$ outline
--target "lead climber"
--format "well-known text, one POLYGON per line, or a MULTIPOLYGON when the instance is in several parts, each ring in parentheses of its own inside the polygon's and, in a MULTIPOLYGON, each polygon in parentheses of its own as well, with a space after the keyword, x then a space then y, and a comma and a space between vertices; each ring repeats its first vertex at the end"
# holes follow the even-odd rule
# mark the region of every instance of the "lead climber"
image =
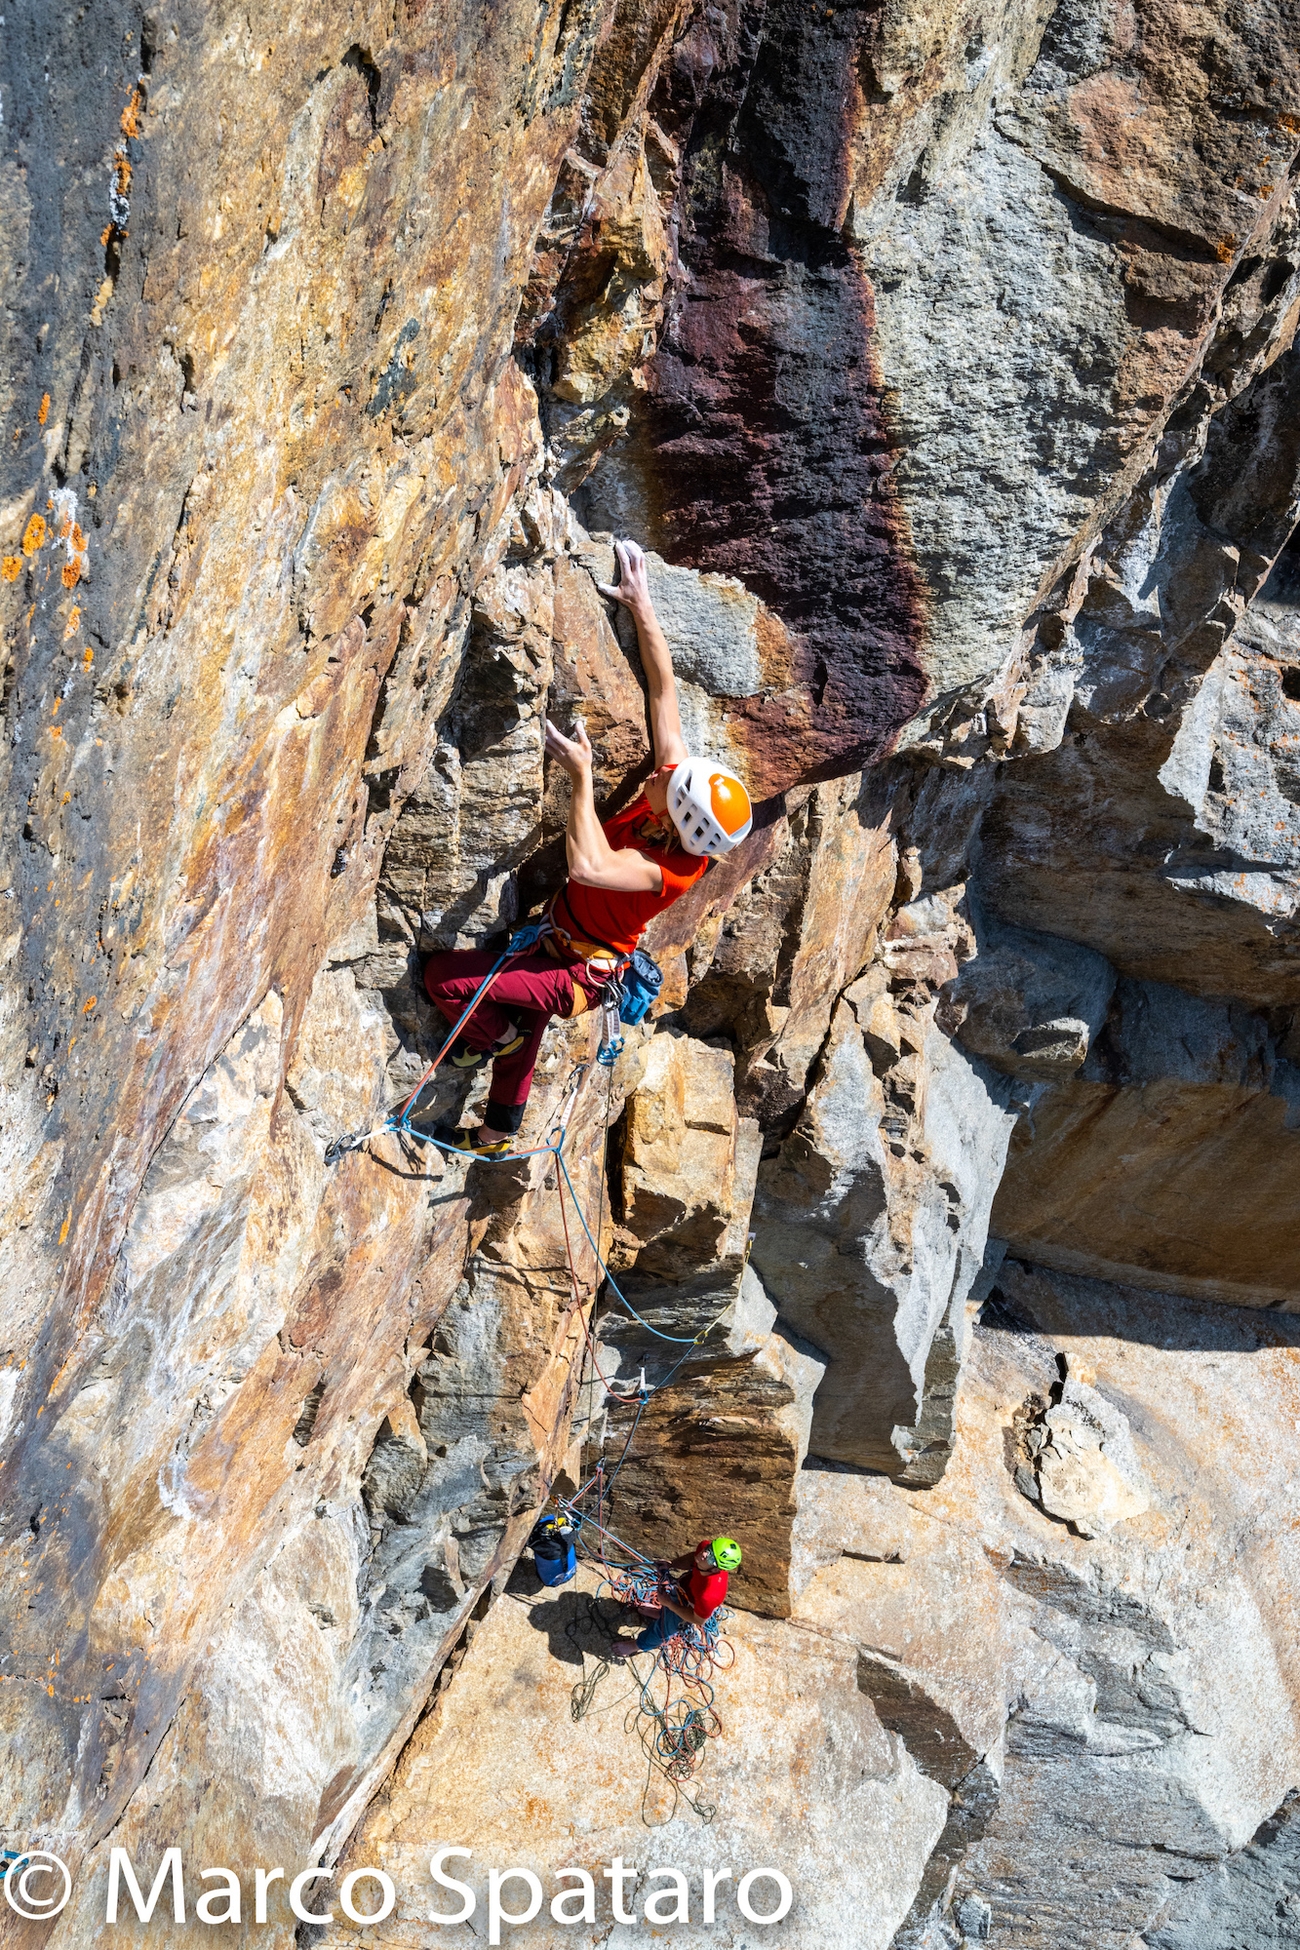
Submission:
MULTIPOLYGON (((752 830, 752 805, 741 781, 715 766, 691 757, 683 740, 671 654, 650 598, 645 557, 637 543, 617 541, 618 584, 596 584, 603 595, 627 608, 634 619, 648 690, 654 768, 642 792, 626 809, 603 823, 597 819, 592 782, 592 747, 581 719, 567 738, 547 719, 544 746, 572 780, 566 835, 568 882, 550 901, 537 946, 512 956, 468 1020, 448 1059, 455 1069, 474 1070, 491 1061, 492 1078, 481 1127, 455 1133, 454 1146, 482 1156, 502 1155, 521 1126, 545 1025, 554 1017, 573 1018, 599 1004, 606 986, 632 954, 647 924, 699 880, 713 859, 730 851, 752 830)), ((427 994, 449 1023, 456 1023, 495 963, 491 951, 436 952, 424 966, 427 994)))
POLYGON ((693 1552, 688 1552, 661 1568, 667 1575, 661 1582, 655 1607, 637 1607, 651 1612, 651 1621, 633 1642, 617 1640, 611 1652, 616 1659, 630 1657, 636 1651, 656 1651, 684 1627, 704 1628, 726 1599, 730 1572, 739 1569, 743 1558, 740 1546, 732 1537, 701 1538, 693 1552))

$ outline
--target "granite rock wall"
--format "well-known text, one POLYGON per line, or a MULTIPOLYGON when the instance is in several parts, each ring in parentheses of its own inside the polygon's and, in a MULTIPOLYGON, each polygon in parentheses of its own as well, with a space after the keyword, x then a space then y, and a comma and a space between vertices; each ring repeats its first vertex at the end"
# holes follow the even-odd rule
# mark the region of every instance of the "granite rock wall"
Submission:
MULTIPOLYGON (((327 1866, 369 1838, 415 1833, 441 1791, 425 1759, 495 1683, 502 1593, 540 1505, 603 1466, 619 1533, 665 1555, 720 1527, 746 1544, 737 1596, 773 1712, 796 1698, 861 1767, 851 1832, 886 1944, 1162 1945, 1300 1939, 1282 1901, 1299 1776, 1286 1547, 1300 1061, 1300 611, 1298 390, 1300 75, 1295 7, 837 5, 772 0, 214 7, 12 8, 0 77, 11 294, 0 320, 0 541, 5 783, 0 885, 4 1338, 0 1351, 0 1703, 11 1785, 0 1841, 55 1848, 77 1872, 77 1898, 52 1926, 0 1921, 14 1941, 94 1943, 107 1847, 327 1866), (604 804, 625 804, 650 762, 634 636, 596 591, 623 533, 646 544, 693 747, 740 772, 758 803, 753 835, 652 929, 662 1000, 607 1070, 590 1016, 548 1032, 524 1139, 543 1146, 585 1065, 565 1140, 575 1195, 629 1307, 605 1286, 546 1153, 489 1170, 386 1135, 338 1156, 416 1086, 441 1034, 418 977, 430 949, 500 942, 561 874, 565 784, 543 762, 542 718, 586 717, 604 804)), ((754 1820, 762 1734, 745 1721, 727 1790, 754 1820)), ((485 1085, 437 1080, 423 1123, 472 1114, 485 1085)), ((799 1843, 810 1882, 846 1843, 823 1809, 799 1843)), ((792 1942, 832 1940, 816 1906, 795 1913, 792 1942)), ((498 1720, 492 1750, 504 1785, 519 1749, 498 1720)))

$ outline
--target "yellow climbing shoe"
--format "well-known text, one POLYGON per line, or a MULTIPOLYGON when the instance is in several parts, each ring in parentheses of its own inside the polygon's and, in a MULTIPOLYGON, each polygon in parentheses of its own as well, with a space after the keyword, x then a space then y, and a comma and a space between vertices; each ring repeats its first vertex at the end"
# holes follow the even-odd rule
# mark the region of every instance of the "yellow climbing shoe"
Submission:
POLYGON ((504 1043, 495 1044, 488 1050, 475 1050, 462 1038, 455 1044, 448 1057, 450 1066, 462 1071, 472 1071, 500 1056, 511 1054, 522 1046, 525 1039, 522 1032, 516 1031, 512 1038, 504 1043))
POLYGON ((513 1140, 507 1136, 499 1142, 488 1144, 481 1144, 475 1141, 473 1132, 465 1130, 457 1130, 447 1135, 443 1141, 449 1148, 475 1156, 486 1157, 495 1157, 504 1155, 512 1150, 513 1140))

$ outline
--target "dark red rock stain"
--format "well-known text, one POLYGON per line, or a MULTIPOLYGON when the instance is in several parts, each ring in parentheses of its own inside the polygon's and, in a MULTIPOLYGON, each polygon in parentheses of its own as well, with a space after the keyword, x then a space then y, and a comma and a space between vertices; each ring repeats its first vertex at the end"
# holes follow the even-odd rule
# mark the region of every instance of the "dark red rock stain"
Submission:
POLYGON ((892 480, 894 453, 874 344, 874 297, 859 261, 843 237, 848 142, 859 108, 858 61, 875 7, 815 8, 789 0, 734 0, 714 9, 681 42, 651 104, 652 114, 683 152, 674 213, 681 277, 628 446, 614 466, 635 468, 657 530, 653 543, 674 563, 739 576, 783 620, 793 640, 795 682, 804 699, 750 701, 744 737, 782 741, 784 783, 835 776, 884 755, 925 697, 926 598, 892 480))

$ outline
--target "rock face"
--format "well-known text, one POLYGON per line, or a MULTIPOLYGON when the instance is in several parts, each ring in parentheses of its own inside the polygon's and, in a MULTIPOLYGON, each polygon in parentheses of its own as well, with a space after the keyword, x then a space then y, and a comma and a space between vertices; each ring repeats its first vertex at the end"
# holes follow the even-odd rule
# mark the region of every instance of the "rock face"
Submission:
MULTIPOLYGON (((900 1942, 956 1943, 981 1904, 991 1915, 990 1940, 1033 1945, 1158 1942, 1166 1905, 1177 1914, 1200 1876, 1240 1888, 1253 1871, 1247 1845, 1284 1804, 1296 1762, 1291 1624, 1298 1582, 1280 1531, 1260 1519, 1272 1496, 1257 1476, 1278 1468, 1296 1379, 1295 1333, 1288 1318, 1127 1290, 1005 1262, 964 1376, 956 1456, 942 1483, 923 1500, 843 1475, 824 1476, 806 1501, 804 1553, 814 1570, 794 1613, 865 1645, 860 1681, 917 1760, 952 1791, 949 1824, 900 1942), (1130 1490, 1126 1513, 1103 1530, 1028 1496, 1022 1438, 1045 1414, 1056 1443, 1068 1421, 1107 1429, 1086 1470, 1093 1513, 1112 1471, 1130 1490), (1278 1417, 1277 1451, 1254 1416, 1278 1417)), ((1261 1942, 1285 1886, 1276 1881, 1258 1910, 1261 1942)))
MULTIPOLYGON (((885 5, 732 0, 217 10, 23 9, 6 42, 0 576, 6 771, 0 879, 4 1340, 0 1350, 0 1718, 13 1756, 0 1841, 67 1860, 75 1894, 56 1920, 0 1923, 15 1942, 97 1943, 109 1852, 270 1865, 411 1864, 437 1834, 533 1863, 672 1860, 629 1838, 643 1757, 567 1720, 573 1593, 534 1607, 518 1557, 540 1507, 595 1480, 616 1533, 655 1556, 725 1528, 745 1546, 709 1842, 690 1864, 783 1864, 796 1886, 786 1941, 908 1946, 1300 1943, 1291 1889, 1300 1768, 1291 1529, 1300 1096, 1300 360, 1300 65, 1294 8, 885 5), (550 1028, 516 1162, 474 1167, 388 1133, 339 1155, 415 1088, 444 1033, 418 978, 430 950, 495 943, 560 880, 567 790, 544 762, 544 717, 586 718, 602 804, 626 805, 651 763, 634 635, 597 591, 626 532, 645 543, 693 749, 739 771, 758 802, 753 834, 651 929, 662 997, 608 1069, 593 1016, 550 1028), (578 1743, 529 1788, 524 1764, 558 1729, 578 1743)), ((486 1084, 437 1078, 416 1123, 474 1114, 486 1084)), ((406 1885, 388 1942, 428 1934, 406 1885)), ((296 1940, 281 1888, 265 1940, 296 1940)))
MULTIPOLYGON (((425 1948, 449 1939, 428 1913, 463 1900, 440 1893, 428 1877, 430 1852, 452 1836, 472 1857, 444 1865, 476 1891, 482 1929, 488 1866, 506 1866, 501 1837, 515 1845, 507 1860, 535 1871, 547 1901, 568 1886, 554 1875, 560 1866, 587 1867, 599 1892, 594 1924, 572 1928, 541 1916, 511 1939, 535 1945, 607 1943, 614 1920, 604 1867, 617 1857, 636 1873, 623 1897, 641 1929, 616 1929, 612 1941, 654 1940, 644 1923, 645 1902, 671 1883, 652 1879, 669 1862, 688 1879, 691 1922, 701 1923, 705 1871, 728 1871, 706 1939, 736 1950, 756 1934, 735 1905, 735 1885, 749 1869, 783 1863, 801 1895, 781 1929, 791 1941, 885 1950, 944 1817, 944 1792, 888 1734, 855 1681, 854 1648, 827 1635, 737 1616, 724 1736, 697 1782, 679 1791, 648 1768, 640 1741, 602 1707, 606 1696, 626 1691, 615 1672, 598 1678, 600 1631, 592 1625, 583 1588, 547 1595, 522 1569, 475 1635, 467 1661, 436 1714, 426 1719, 356 1843, 355 1859, 385 1869, 401 1892, 392 1935, 425 1948), (844 1832, 872 1834, 878 1845, 843 1862, 844 1832), (595 1679, 590 1711, 574 1724, 570 1696, 595 1679), (795 1644, 799 1672, 796 1714, 784 1663, 795 1644), (711 1819, 686 1811, 691 1801, 711 1819)), ((778 1895, 770 1882, 753 1890, 753 1907, 771 1913, 778 1895)), ((528 1897, 516 1882, 503 1900, 521 1911, 528 1897)))
MULTIPOLYGON (((720 1812, 707 1829, 688 1817, 623 1852, 644 1872, 669 1834, 682 1867, 785 1860, 806 1905, 786 1926, 791 1941, 946 1946, 985 1940, 1053 1949, 1062 1944, 1290 1943, 1291 1783, 1298 1761, 1294 1622, 1300 1587, 1290 1527, 1273 1519, 1286 1493, 1300 1335, 1290 1318, 1004 1264, 965 1363, 954 1457, 941 1483, 924 1493, 827 1465, 801 1473, 792 1618, 780 1625, 737 1619, 737 1666, 717 1682, 725 1736, 709 1746, 693 1792, 720 1812), (868 1799, 869 1764, 856 1792, 820 1776, 803 1748, 851 1684, 906 1768, 888 1808, 868 1799), (1068 1429, 1105 1431, 1085 1475, 1094 1516, 1107 1469, 1128 1488, 1103 1528, 1051 1507, 1019 1457, 1044 1417, 1062 1446, 1068 1429), (760 1813, 736 1770, 771 1686, 780 1686, 782 1738, 765 1742, 760 1813), (864 1898, 847 1938, 823 1901, 832 1864, 864 1898), (807 1812, 799 1840, 779 1830, 792 1804, 807 1812), (829 1849, 820 1825, 834 1795, 841 1811, 829 1849), (915 1890, 907 1916, 890 1910, 904 1884, 915 1890), (920 1834, 928 1862, 918 1879, 911 1849, 920 1834), (808 1786, 786 1782, 792 1760, 808 1786)), ((437 1715, 426 1721, 344 1863, 384 1866, 404 1893, 403 1927, 419 1943, 429 1848, 451 1837, 476 1851, 469 1882, 518 1837, 516 1860, 547 1876, 563 1863, 598 1869, 620 1847, 645 1775, 639 1744, 609 1712, 596 1745, 551 1692, 595 1676, 600 1643, 579 1596, 537 1592, 526 1571, 496 1605, 437 1715)), ((652 1776, 652 1820, 667 1814, 667 1789, 652 1776)), ((532 1941, 558 1945, 562 1933, 539 1919, 532 1941)))

